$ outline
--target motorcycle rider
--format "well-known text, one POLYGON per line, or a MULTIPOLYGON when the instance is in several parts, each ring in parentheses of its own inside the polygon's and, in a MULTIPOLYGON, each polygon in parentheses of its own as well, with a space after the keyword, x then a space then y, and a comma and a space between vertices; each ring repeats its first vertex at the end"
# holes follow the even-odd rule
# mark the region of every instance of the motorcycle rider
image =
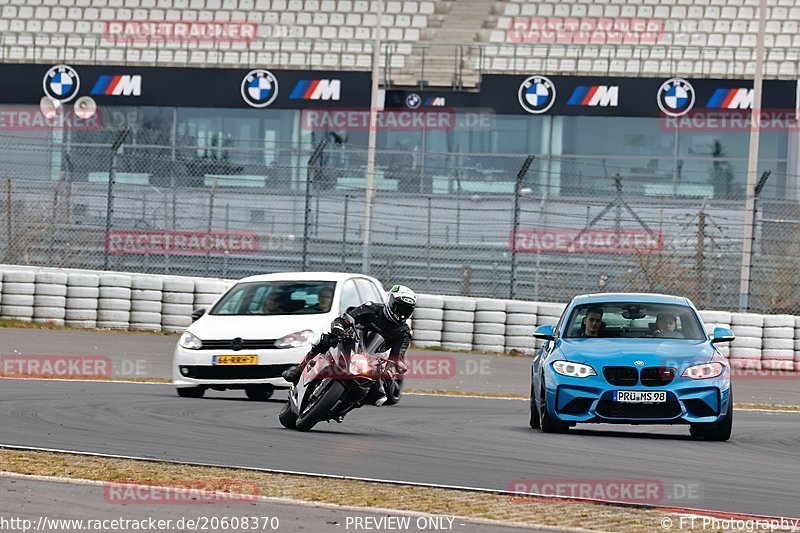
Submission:
MULTIPOLYGON (((405 353, 411 341, 411 331, 406 321, 413 313, 416 302, 416 295, 410 288, 400 285, 394 285, 390 290, 385 304, 374 302, 368 302, 352 309, 332 321, 330 333, 322 336, 298 365, 293 366, 282 373, 283 378, 290 383, 297 384, 308 363, 317 355, 325 352, 336 344, 350 326, 355 325, 362 326, 366 332, 376 332, 384 338, 386 347, 390 350, 389 360, 401 375, 407 370, 404 361, 405 353)), ((387 400, 382 380, 378 379, 368 395, 369 398, 374 398, 373 405, 380 406, 387 400)))

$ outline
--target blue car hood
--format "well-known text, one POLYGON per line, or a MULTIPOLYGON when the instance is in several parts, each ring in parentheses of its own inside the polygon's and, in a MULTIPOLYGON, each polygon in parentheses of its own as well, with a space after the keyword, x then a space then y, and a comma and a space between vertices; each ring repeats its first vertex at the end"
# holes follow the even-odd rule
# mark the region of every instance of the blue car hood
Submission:
POLYGON ((629 366, 636 360, 642 360, 645 366, 663 366, 684 365, 688 363, 703 363, 711 360, 715 351, 709 341, 677 339, 593 338, 578 338, 574 339, 559 339, 556 349, 565 359, 574 362, 591 364, 601 360, 604 366, 629 366))

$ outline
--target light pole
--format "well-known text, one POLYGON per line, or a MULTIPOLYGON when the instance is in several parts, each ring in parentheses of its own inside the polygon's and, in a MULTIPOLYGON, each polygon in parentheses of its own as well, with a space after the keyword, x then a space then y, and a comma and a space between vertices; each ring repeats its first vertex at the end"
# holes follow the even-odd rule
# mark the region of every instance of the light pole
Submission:
POLYGON ((760 126, 758 118, 761 111, 762 93, 765 21, 766 15, 766 0, 760 0, 759 9, 759 22, 757 40, 753 100, 751 116, 751 124, 746 192, 746 203, 740 281, 740 287, 739 312, 748 312, 752 261, 752 240, 754 232, 757 177, 756 177, 758 162, 760 126))
POLYGON ((365 200, 365 214, 363 230, 362 259, 362 273, 370 274, 370 238, 372 207, 374 192, 374 176, 377 122, 378 102, 378 85, 380 65, 379 63, 381 43, 382 15, 383 0, 377 0, 377 12, 375 28, 375 35, 373 43, 371 92, 366 177, 365 200))

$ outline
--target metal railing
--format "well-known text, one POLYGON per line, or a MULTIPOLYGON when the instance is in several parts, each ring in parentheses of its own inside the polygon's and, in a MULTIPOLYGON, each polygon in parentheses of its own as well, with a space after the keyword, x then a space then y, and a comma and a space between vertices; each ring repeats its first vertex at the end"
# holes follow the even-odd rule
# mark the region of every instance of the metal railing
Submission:
MULTIPOLYGON (((644 159, 582 158, 516 154, 427 154, 423 167, 411 151, 377 150, 370 244, 370 272, 386 282, 400 282, 427 292, 474 295, 507 298, 512 287, 516 298, 561 302, 576 293, 603 290, 640 290, 685 294, 705 308, 737 309, 737 291, 744 224, 744 194, 707 169, 682 174, 679 182, 667 188, 658 174, 649 178, 631 173, 631 166, 644 159), (586 235, 590 245, 569 248, 586 235), (630 241, 622 246, 619 235, 630 241)), ((111 143, 83 143, 40 145, 21 138, 0 143, 0 255, 8 263, 84 268, 108 267, 117 270, 232 277, 279 270, 360 270, 365 204, 365 146, 295 146, 297 154, 268 161, 279 154, 228 146, 221 152, 199 154, 196 147, 124 144, 114 160, 111 143), (257 236, 255 249, 184 251, 141 246, 142 236, 156 235, 161 243, 178 234, 201 237, 220 233, 229 236, 220 242, 233 246, 244 234, 257 236), (105 236, 113 233, 120 246, 110 253, 105 236), (108 186, 112 166, 114 183, 108 186)), ((771 195, 759 202, 750 308, 761 312, 790 308, 799 302, 797 251, 800 247, 800 207, 771 195)), ((796 196, 798 177, 773 173, 770 186, 785 185, 779 197, 796 196)))

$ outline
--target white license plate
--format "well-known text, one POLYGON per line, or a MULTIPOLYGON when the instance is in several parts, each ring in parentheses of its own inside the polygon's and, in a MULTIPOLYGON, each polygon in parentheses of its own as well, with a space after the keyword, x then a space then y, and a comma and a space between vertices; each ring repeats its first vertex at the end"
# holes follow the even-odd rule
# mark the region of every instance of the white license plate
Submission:
POLYGON ((615 391, 615 401, 622 403, 663 403, 667 401, 665 391, 615 391))

